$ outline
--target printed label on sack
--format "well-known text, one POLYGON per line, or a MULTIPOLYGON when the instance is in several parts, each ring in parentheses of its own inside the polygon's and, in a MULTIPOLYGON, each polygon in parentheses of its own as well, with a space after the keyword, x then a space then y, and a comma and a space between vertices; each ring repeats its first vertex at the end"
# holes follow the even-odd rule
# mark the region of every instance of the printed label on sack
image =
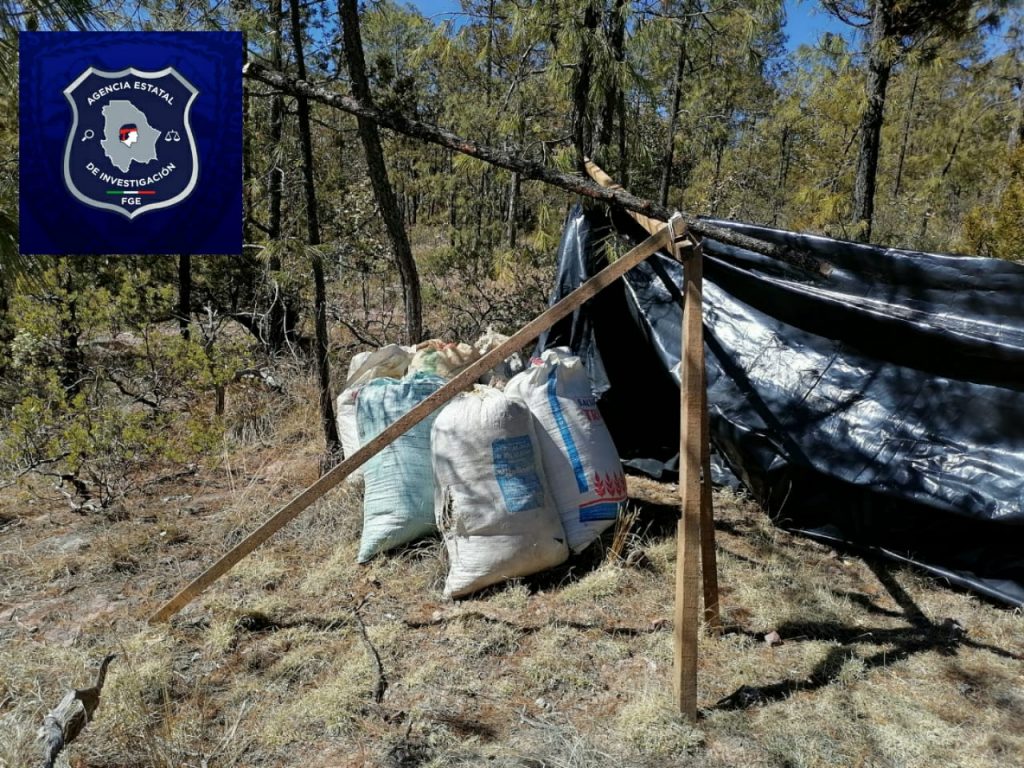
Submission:
POLYGON ((614 520, 617 516, 619 504, 626 499, 627 486, 625 476, 620 473, 600 473, 595 471, 593 485, 597 498, 580 505, 579 510, 579 522, 589 522, 601 520, 614 520))
POLYGON ((509 512, 520 512, 543 506, 543 487, 536 469, 536 459, 529 435, 495 440, 492 444, 493 463, 496 479, 509 512))
POLYGON ((597 403, 596 398, 590 397, 584 397, 580 398, 576 398, 576 404, 589 423, 600 423, 602 419, 600 412, 597 407, 597 403))

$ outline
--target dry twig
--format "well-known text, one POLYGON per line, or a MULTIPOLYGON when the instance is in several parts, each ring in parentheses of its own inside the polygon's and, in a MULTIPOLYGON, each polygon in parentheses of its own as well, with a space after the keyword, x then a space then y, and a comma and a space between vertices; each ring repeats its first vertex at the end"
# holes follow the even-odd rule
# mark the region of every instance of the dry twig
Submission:
POLYGON ((99 703, 100 694, 104 685, 108 665, 115 658, 116 654, 109 654, 101 662, 95 683, 91 688, 69 690, 57 706, 46 715, 37 736, 43 747, 43 768, 52 768, 60 752, 75 739, 92 719, 99 703))

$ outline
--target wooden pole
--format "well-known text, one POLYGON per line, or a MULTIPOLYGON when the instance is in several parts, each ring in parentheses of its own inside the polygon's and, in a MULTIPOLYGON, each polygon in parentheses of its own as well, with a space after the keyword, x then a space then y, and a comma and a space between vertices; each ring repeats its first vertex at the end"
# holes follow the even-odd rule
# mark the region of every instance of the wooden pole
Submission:
MULTIPOLYGON (((704 379, 704 350, 702 328, 702 255, 699 247, 694 247, 684 266, 682 337, 680 372, 680 480, 681 517, 678 523, 674 636, 674 677, 676 701, 679 711, 693 722, 697 719, 697 639, 699 595, 700 523, 703 495, 707 491, 701 481, 703 398, 699 395, 704 379)), ((680 245, 676 242, 682 233, 677 230, 677 220, 673 219, 669 224, 675 256, 680 257, 680 245)))
MULTIPOLYGON (((700 388, 702 421, 701 438, 701 471, 704 487, 701 498, 700 535, 702 575, 705 620, 716 633, 721 629, 713 505, 710 481, 710 450, 709 417, 707 406, 706 371, 702 365, 703 383, 700 388)), ((586 170, 593 180, 605 188, 620 188, 608 174, 588 158, 585 163, 586 170)), ((630 211, 626 211, 648 234, 655 234, 666 226, 664 222, 630 211)))
POLYGON ((481 376, 507 357, 516 352, 638 264, 669 243, 667 230, 653 235, 587 281, 526 325, 506 341, 485 355, 389 426, 380 434, 295 497, 155 612, 149 619, 150 623, 166 621, 204 591, 220 577, 314 502, 338 484, 353 471, 382 450, 460 392, 471 387, 481 376))
MULTIPOLYGON (((590 158, 585 158, 585 168, 588 174, 601 188, 612 190, 622 190, 621 185, 617 184, 611 177, 590 158)), ((650 234, 654 234, 666 226, 666 222, 634 211, 629 209, 625 209, 630 216, 645 230, 650 234)))

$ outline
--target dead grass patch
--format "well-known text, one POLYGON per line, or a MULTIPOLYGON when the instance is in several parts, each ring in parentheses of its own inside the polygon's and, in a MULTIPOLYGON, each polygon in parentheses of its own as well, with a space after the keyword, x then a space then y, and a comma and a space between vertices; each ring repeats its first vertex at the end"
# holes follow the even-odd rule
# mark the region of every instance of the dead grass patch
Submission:
POLYGON ((0 761, 2 767, 24 764, 41 717, 69 686, 89 683, 93 665, 107 650, 118 652, 97 718, 70 754, 73 765, 113 766, 457 765, 634 766, 1000 766, 1024 763, 1024 618, 947 588, 916 572, 846 555, 776 529, 752 503, 724 491, 715 494, 724 633, 719 637, 700 627, 700 721, 695 727, 676 718, 670 700, 677 488, 635 477, 628 482, 637 512, 624 547, 644 557, 602 562, 603 553, 578 558, 550 578, 516 580, 460 602, 444 601, 442 544, 436 537, 356 566, 362 511, 358 489, 339 488, 239 566, 167 627, 150 629, 141 622, 157 604, 314 478, 319 447, 313 391, 300 381, 276 414, 272 432, 254 422, 228 441, 214 466, 150 495, 127 500, 130 516, 118 522, 73 514, 40 492, 0 502, 0 761), (376 703, 377 667, 353 617, 356 607, 387 676, 386 694, 376 703), (770 648, 762 638, 774 629, 784 642, 770 648))

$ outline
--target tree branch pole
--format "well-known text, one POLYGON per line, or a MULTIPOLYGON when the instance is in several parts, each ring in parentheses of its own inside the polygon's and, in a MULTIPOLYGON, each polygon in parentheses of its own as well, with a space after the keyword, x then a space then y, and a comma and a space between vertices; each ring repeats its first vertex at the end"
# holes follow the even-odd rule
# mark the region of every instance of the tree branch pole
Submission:
MULTIPOLYGON (((651 200, 638 197, 622 189, 606 189, 582 176, 565 173, 505 151, 461 137, 443 128, 408 117, 398 112, 364 104, 358 100, 309 83, 268 68, 252 59, 243 69, 245 76, 294 96, 301 96, 359 117, 367 118, 384 127, 414 138, 441 146, 519 174, 521 178, 536 180, 596 200, 621 207, 650 218, 667 221, 675 212, 651 200)), ((726 244, 756 252, 820 274, 828 274, 827 265, 809 254, 778 246, 713 224, 682 213, 683 222, 690 232, 726 244)))

